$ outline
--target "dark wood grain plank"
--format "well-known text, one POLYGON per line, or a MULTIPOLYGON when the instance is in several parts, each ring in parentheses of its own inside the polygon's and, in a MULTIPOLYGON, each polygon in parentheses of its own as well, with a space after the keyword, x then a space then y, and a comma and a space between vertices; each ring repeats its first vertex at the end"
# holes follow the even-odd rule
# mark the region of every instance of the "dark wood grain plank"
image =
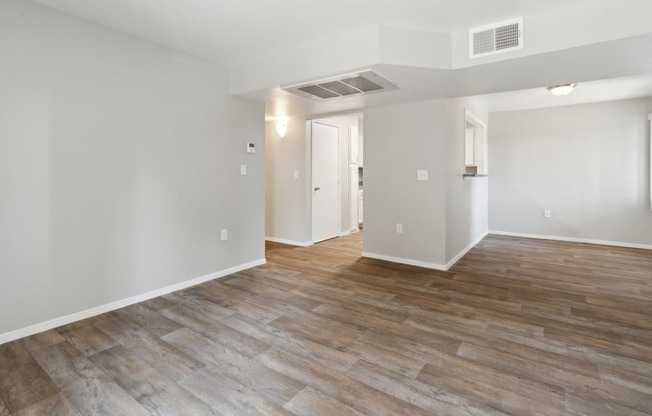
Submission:
POLYGON ((13 414, 15 416, 81 416, 63 394, 59 393, 48 398, 36 403, 13 414))
POLYGON ((58 333, 85 355, 89 356, 117 345, 117 342, 93 325, 91 321, 85 320, 66 325, 57 329, 58 333))
POLYGON ((111 337, 129 350, 172 380, 177 381, 203 367, 203 364, 146 331, 136 324, 122 315, 121 317, 112 318, 96 324, 96 326, 111 337))
POLYGON ((229 349, 187 329, 181 329, 165 336, 166 341, 210 366, 212 374, 220 373, 224 376, 228 377, 254 391, 266 400, 277 404, 281 406, 306 386, 271 369, 260 365, 256 362, 237 352, 229 349))
POLYGON ((108 375, 68 342, 63 342, 39 350, 34 353, 34 357, 39 364, 51 377, 67 398, 82 415, 95 415, 99 416, 110 415, 147 415, 146 410, 128 394, 108 375))
POLYGON ((210 367, 208 367, 181 381, 181 385, 224 415, 286 416, 291 416, 291 413, 282 408, 279 404, 269 401, 260 395, 258 390, 253 390, 210 367), (219 383, 214 382, 219 379, 219 383))
POLYGON ((159 337, 176 330, 183 326, 166 318, 166 317, 139 304, 135 304, 119 310, 120 313, 140 326, 140 327, 154 335, 159 337))
POLYGON ((430 415, 430 412, 372 388, 349 377, 311 362, 272 348, 257 358, 265 366, 296 380, 319 391, 364 414, 374 415, 379 414, 393 414, 430 415))
POLYGON ((46 347, 65 341, 65 338, 60 335, 56 330, 49 330, 21 339, 20 342, 29 352, 33 352, 46 347))
POLYGON ((220 344, 249 357, 253 357, 269 348, 268 344, 229 327, 216 320, 212 319, 205 315, 189 309, 180 305, 161 311, 165 316, 185 327, 189 328, 198 333, 220 344))
POLYGON ((30 405, 43 400, 59 392, 58 388, 47 374, 19 342, 14 342, 0 345, 0 397, 10 412, 14 413, 30 405))
POLYGON ((154 368, 121 346, 117 346, 98 353, 90 357, 92 361, 110 375, 123 389, 152 414, 176 414, 182 409, 186 414, 209 415, 219 415, 219 413, 174 382, 168 379, 154 368))
POLYGON ((480 402, 473 401, 461 393, 435 384, 426 383, 416 380, 409 380, 402 378, 397 374, 361 359, 346 374, 356 380, 411 404, 430 411, 434 414, 454 416, 504 415, 504 413, 480 402))
POLYGON ((343 404, 339 401, 332 398, 310 387, 307 387, 297 395, 284 406, 287 409, 297 416, 362 416, 364 415, 351 407, 343 404))
POLYGON ((279 329, 261 322, 255 322, 246 317, 236 314, 222 320, 223 323, 239 331, 261 340, 281 350, 292 353, 340 372, 344 372, 350 368, 359 358, 353 355, 304 338, 294 337, 290 334, 279 329))
POLYGON ((7 407, 4 402, 4 401, 0 396, 0 416, 9 416, 10 414, 10 413, 7 407))

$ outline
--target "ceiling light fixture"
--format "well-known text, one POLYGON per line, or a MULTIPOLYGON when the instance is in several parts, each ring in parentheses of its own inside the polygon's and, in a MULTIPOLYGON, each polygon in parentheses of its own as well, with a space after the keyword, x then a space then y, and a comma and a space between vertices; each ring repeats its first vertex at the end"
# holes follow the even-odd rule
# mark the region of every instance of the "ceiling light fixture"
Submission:
POLYGON ((564 96, 569 94, 573 91, 577 84, 575 83, 567 83, 563 84, 559 84, 548 86, 547 88, 550 92, 552 94, 556 96, 564 96))

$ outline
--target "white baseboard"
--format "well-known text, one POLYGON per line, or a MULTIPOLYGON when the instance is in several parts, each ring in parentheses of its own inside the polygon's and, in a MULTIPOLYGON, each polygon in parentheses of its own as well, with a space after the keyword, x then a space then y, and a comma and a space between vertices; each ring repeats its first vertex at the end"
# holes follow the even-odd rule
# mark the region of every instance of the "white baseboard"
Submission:
POLYGON ((487 231, 484 233, 463 250, 450 261, 448 262, 446 266, 446 270, 450 269, 457 262, 485 237, 490 233, 487 231))
POLYGON ((400 258, 373 253, 363 252, 362 255, 364 257, 387 261, 397 263, 427 268, 436 270, 445 271, 449 270, 449 269, 485 237, 490 233, 486 232, 464 249, 449 262, 445 265, 441 264, 425 262, 411 259, 400 258))
POLYGON ((268 241, 273 242, 290 245, 304 247, 306 247, 314 245, 314 242, 310 241, 306 242, 302 242, 293 240, 282 239, 273 237, 265 237, 265 240, 268 241))
POLYGON ((235 273, 243 270, 262 265, 266 263, 265 259, 258 260, 206 275, 169 286, 117 301, 78 312, 9 332, 0 335, 0 345, 12 341, 74 322, 114 310, 180 290, 235 273))
POLYGON ((566 237, 520 233, 490 230, 488 234, 497 235, 508 236, 525 238, 540 239, 561 241, 583 243, 601 245, 620 247, 652 250, 652 245, 647 245, 643 244, 609 241, 601 240, 566 237))
POLYGON ((395 263, 410 265, 415 266, 437 270, 446 271, 446 265, 421 261, 410 259, 396 257, 383 255, 379 254, 366 252, 362 252, 362 257, 364 257, 387 261, 395 263))

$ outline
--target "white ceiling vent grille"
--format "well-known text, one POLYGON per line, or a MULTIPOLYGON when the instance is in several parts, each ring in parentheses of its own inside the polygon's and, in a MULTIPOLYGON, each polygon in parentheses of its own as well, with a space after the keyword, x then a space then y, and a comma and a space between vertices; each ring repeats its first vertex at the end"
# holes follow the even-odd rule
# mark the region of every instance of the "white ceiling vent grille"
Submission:
POLYGON ((517 50, 523 47, 523 18, 514 19, 469 30, 469 44, 470 58, 474 58, 517 50))
POLYGON ((341 98, 398 89, 398 87, 375 72, 370 70, 366 70, 358 73, 345 75, 332 78, 295 85, 287 86, 282 86, 281 89, 301 96, 307 98, 319 101, 331 100, 341 98))

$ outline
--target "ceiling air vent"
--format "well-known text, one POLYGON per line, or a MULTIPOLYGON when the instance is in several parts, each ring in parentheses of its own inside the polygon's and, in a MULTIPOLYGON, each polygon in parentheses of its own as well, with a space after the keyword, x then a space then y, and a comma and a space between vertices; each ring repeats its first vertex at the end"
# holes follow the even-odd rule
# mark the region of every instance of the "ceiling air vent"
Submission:
POLYGON ((397 89, 397 86, 371 70, 367 70, 358 73, 345 75, 332 78, 295 85, 280 87, 284 90, 314 100, 321 101, 373 93, 397 89))
POLYGON ((470 58, 474 58, 512 51, 523 48, 523 17, 514 19, 469 30, 469 44, 470 58))

